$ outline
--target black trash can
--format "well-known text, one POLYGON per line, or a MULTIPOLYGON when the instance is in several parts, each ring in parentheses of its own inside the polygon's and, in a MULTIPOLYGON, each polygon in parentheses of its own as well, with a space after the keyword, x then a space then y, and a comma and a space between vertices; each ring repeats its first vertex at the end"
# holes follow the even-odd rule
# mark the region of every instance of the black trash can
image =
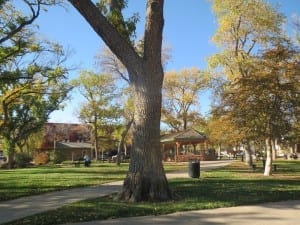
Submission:
POLYGON ((200 176, 200 161, 198 160, 190 160, 189 163, 189 170, 188 172, 190 177, 195 178, 199 178, 200 176))

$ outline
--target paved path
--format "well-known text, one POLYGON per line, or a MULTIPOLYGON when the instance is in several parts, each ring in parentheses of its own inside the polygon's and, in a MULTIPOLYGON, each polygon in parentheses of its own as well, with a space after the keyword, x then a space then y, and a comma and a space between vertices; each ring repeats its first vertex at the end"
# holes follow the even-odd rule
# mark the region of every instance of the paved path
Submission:
MULTIPOLYGON (((61 207, 66 204, 82 200, 84 199, 100 197, 115 192, 120 191, 122 186, 122 181, 118 181, 98 186, 71 189, 63 191, 52 192, 41 195, 25 197, 5 202, 0 202, 0 224, 11 221, 31 215, 61 207)), ((166 222, 170 221, 174 224, 180 224, 173 222, 180 218, 184 218, 188 221, 193 221, 196 223, 187 223, 180 220, 182 224, 200 224, 195 222, 199 218, 209 217, 212 219, 218 219, 214 216, 209 216, 209 211, 205 210, 202 214, 201 211, 197 211, 185 213, 179 213, 170 215, 155 217, 135 218, 127 218, 119 220, 112 220, 108 222, 102 222, 83 223, 86 224, 134 224, 133 220, 141 221, 136 224, 172 224, 166 222)), ((231 161, 211 161, 209 162, 201 162, 201 172, 207 170, 218 167, 227 165, 231 161)), ((188 177, 187 170, 182 172, 177 172, 167 174, 168 179, 180 177, 188 177)), ((300 202, 296 202, 294 209, 299 209, 300 202)), ((227 215, 234 215, 235 210, 227 215)), ((225 223, 209 223, 212 224, 227 224, 225 223)), ((225 209, 217 209, 220 210, 227 210, 225 209)))
POLYGON ((104 196, 114 192, 120 191, 122 186, 122 181, 110 183, 104 185, 98 186, 87 187, 79 188, 75 188, 62 191, 50 192, 45 194, 33 196, 19 198, 11 201, 0 202, 0 224, 22 218, 31 215, 58 208, 63 206, 63 205, 71 203, 90 198, 94 198, 104 196))
POLYGON ((76 223, 64 224, 67 225, 154 225, 152 224, 159 225, 271 225, 294 225, 299 224, 300 208, 300 200, 292 201, 269 203, 252 206, 246 206, 223 208, 183 212, 159 216, 152 216, 138 217, 124 218, 101 221, 95 221, 80 223, 76 223))

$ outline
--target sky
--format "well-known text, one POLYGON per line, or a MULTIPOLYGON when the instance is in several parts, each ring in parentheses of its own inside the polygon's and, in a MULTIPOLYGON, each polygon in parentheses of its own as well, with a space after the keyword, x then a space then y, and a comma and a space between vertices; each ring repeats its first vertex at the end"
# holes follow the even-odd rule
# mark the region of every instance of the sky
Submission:
MULTIPOLYGON (((166 68, 166 71, 174 70, 179 71, 185 68, 190 68, 195 67, 201 69, 205 69, 207 65, 207 58, 217 52, 218 50, 211 41, 212 36, 217 28, 217 24, 208 0, 165 0, 164 13, 164 17, 165 21, 163 34, 164 42, 171 47, 171 59, 166 68)), ((72 53, 68 60, 68 65, 79 69, 70 71, 67 78, 72 79, 77 77, 81 70, 91 70, 100 71, 96 64, 95 55, 99 53, 103 44, 101 38, 96 34, 85 20, 69 3, 64 8, 55 6, 42 13, 35 23, 39 25, 40 35, 48 39, 59 43, 71 50, 72 53)), ((70 100, 64 103, 64 110, 57 110, 50 115, 50 122, 72 123, 76 123, 80 122, 76 116, 80 103, 85 100, 75 91, 72 91, 70 100)), ((137 36, 141 37, 143 33, 145 12, 146 4, 146 0, 129 0, 127 13, 139 12, 140 16, 140 21, 137 30, 137 36)), ((300 15, 300 0, 269 0, 274 4, 278 3, 280 6, 279 11, 284 13, 289 20, 293 14, 300 15)), ((205 92, 200 96, 201 112, 204 116, 208 113, 211 100, 210 92, 205 92)))

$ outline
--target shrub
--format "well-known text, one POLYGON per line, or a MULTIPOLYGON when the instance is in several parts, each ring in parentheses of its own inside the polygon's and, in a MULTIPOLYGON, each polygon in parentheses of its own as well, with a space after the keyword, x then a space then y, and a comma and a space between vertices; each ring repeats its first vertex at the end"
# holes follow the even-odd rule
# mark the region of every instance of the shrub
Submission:
POLYGON ((31 161, 32 159, 33 158, 26 153, 22 152, 19 153, 17 153, 15 157, 15 163, 17 167, 22 168, 27 167, 31 161))
POLYGON ((37 154, 36 154, 34 158, 34 160, 33 160, 36 165, 42 165, 48 163, 50 160, 49 154, 46 152, 41 152, 37 154))
POLYGON ((66 160, 66 157, 64 153, 63 152, 63 151, 57 149, 57 151, 56 149, 53 153, 53 163, 56 164, 62 163, 62 162, 66 160))

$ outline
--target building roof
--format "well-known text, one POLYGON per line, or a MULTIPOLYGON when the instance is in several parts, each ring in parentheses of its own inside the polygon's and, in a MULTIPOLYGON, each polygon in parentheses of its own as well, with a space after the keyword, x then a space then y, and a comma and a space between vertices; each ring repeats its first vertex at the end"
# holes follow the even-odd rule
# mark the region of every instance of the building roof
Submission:
POLYGON ((202 142, 206 140, 207 140, 207 138, 205 134, 199 132, 192 128, 179 132, 175 133, 167 134, 161 137, 160 141, 161 143, 180 142, 202 142))
POLYGON ((91 144, 92 143, 80 142, 57 142, 56 144, 56 148, 69 149, 90 149, 92 147, 91 144))

